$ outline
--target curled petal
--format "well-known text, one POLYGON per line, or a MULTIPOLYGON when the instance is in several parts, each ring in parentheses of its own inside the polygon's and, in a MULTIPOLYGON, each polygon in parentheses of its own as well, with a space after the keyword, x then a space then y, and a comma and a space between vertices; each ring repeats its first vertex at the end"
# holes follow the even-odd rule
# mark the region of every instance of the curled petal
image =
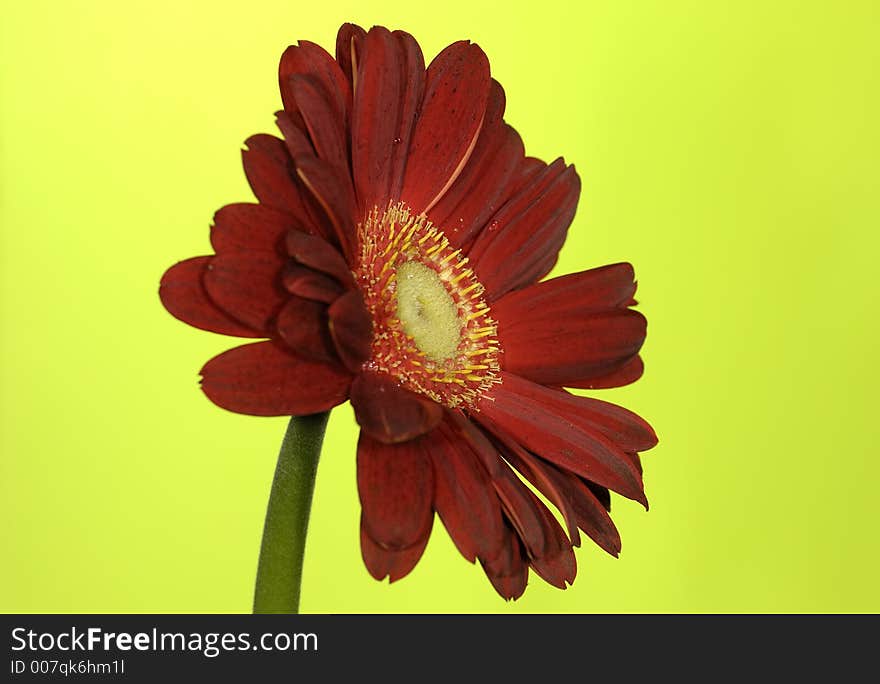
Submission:
POLYGON ((337 282, 347 287, 354 286, 353 276, 341 254, 329 243, 319 236, 309 234, 299 230, 290 230, 286 236, 286 243, 287 254, 298 262, 315 270, 333 277, 337 282))
POLYGON ((350 370, 357 372, 370 357, 372 342, 372 318, 364 305, 361 293, 357 290, 350 290, 335 300, 328 310, 328 321, 329 331, 339 356, 350 370))
POLYGON ((443 408, 435 402, 400 386, 395 379, 383 374, 364 372, 357 376, 351 386, 351 402, 358 422, 362 429, 375 439, 386 444, 392 444, 412 439, 433 429, 443 417, 443 408))
POLYGON ((306 299, 310 299, 328 304, 334 301, 344 292, 344 288, 334 279, 308 267, 295 264, 287 264, 282 273, 282 281, 285 289, 290 293, 306 299))
POLYGON ((276 324, 279 335, 295 354, 307 359, 335 364, 340 362, 331 338, 328 324, 327 305, 321 302, 292 295, 278 314, 276 324))

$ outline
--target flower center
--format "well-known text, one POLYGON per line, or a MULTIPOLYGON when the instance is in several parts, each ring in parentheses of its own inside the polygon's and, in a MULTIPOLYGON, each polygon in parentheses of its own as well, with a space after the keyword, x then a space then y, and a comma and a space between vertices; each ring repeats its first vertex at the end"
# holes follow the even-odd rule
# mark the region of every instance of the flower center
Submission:
POLYGON ((484 290, 458 249, 453 249, 442 232, 423 217, 414 216, 401 202, 384 211, 374 208, 359 227, 360 259, 356 273, 366 306, 372 317, 374 334, 368 369, 393 375, 407 388, 422 393, 451 408, 464 405, 473 408, 480 397, 499 381, 500 348, 497 339, 497 326, 483 297, 484 290))
POLYGON ((401 323, 404 331, 412 338, 416 345, 432 361, 443 362, 455 356, 461 339, 461 323, 455 303, 436 271, 415 260, 403 262, 397 269, 397 316, 401 323))

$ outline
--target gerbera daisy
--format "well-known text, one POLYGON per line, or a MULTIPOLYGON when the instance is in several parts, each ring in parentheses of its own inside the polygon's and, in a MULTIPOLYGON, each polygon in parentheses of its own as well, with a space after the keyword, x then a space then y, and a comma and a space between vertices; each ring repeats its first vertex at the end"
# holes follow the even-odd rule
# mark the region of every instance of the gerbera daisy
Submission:
POLYGON ((446 47, 426 68, 420 47, 409 33, 344 24, 338 32, 335 59, 318 45, 303 41, 283 52, 279 72, 282 103, 276 119, 283 138, 259 134, 247 139, 243 166, 258 203, 226 205, 216 213, 210 237, 215 254, 182 261, 165 273, 159 294, 169 312, 192 326, 227 335, 266 339, 231 349, 210 360, 202 370, 202 389, 215 404, 234 412, 265 416, 298 416, 323 412, 350 399, 360 430, 357 454, 362 556, 371 575, 395 581, 413 570, 427 543, 436 512, 460 552, 471 562, 478 560, 501 597, 516 598, 525 590, 529 568, 560 589, 574 581, 580 529, 613 556, 620 551, 620 538, 610 517, 610 490, 646 505, 638 453, 657 444, 653 429, 633 412, 597 399, 574 395, 563 388, 608 388, 633 382, 643 373, 639 352, 646 334, 646 319, 635 310, 633 267, 622 262, 541 282, 554 265, 579 201, 580 182, 573 166, 526 157, 520 135, 504 121, 505 96, 481 48, 465 40, 446 47), (563 527, 536 491, 560 511, 563 527))

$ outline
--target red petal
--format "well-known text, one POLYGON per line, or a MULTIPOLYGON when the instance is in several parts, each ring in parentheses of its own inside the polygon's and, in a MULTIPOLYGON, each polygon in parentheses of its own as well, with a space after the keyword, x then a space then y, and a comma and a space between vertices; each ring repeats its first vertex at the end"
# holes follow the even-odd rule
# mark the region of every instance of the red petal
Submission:
POLYGON ((503 538, 503 545, 499 554, 494 558, 487 560, 481 558, 481 564, 488 578, 501 597, 507 600, 514 600, 520 597, 526 588, 528 575, 528 565, 525 554, 518 536, 507 526, 503 538))
POLYGON ((275 251, 283 255, 284 236, 297 224, 291 215, 261 204, 239 203, 224 206, 214 214, 214 224, 211 229, 211 243, 216 253, 246 250, 275 251))
POLYGON ((432 61, 427 70, 425 91, 420 114, 412 138, 401 197, 415 213, 427 212, 445 193, 465 166, 476 142, 486 111, 491 82, 488 60, 479 46, 461 40, 447 47, 432 61))
POLYGON ((562 487, 567 480, 569 487, 567 495, 575 510, 579 527, 601 548, 614 557, 619 555, 621 548, 620 536, 613 522, 603 501, 598 498, 594 492, 575 475, 558 470, 547 464, 543 464, 544 468, 553 473, 553 477, 559 479, 562 487))
POLYGON ((451 418, 462 439, 470 444, 487 469, 506 516, 522 541, 532 564, 543 578, 555 586, 563 588, 574 580, 576 568, 570 542, 549 510, 522 482, 502 459, 495 445, 469 420, 456 413, 451 413, 451 418))
POLYGON ((279 85, 285 110, 297 111, 297 104, 292 79, 298 75, 307 75, 313 79, 325 96, 329 98, 336 112, 344 117, 351 94, 349 81, 332 56, 319 46, 307 41, 300 41, 297 46, 289 46, 282 55, 279 66, 279 85))
POLYGON ((169 268, 162 277, 159 290, 160 299, 167 310, 176 318, 194 327, 221 334, 242 337, 264 337, 262 332, 242 324, 217 306, 209 297, 203 286, 202 277, 205 269, 213 257, 201 256, 182 261, 169 268))
POLYGON ((533 157, 526 157, 522 161, 512 181, 511 196, 517 195, 533 183, 540 173, 547 169, 548 164, 541 160, 533 157))
MULTIPOLYGON (((467 181, 471 184, 469 191, 450 213, 447 217, 437 223, 447 229, 447 235, 452 243, 458 245, 469 245, 490 219, 510 197, 512 180, 515 171, 523 156, 523 143, 518 133, 506 123, 501 129, 499 140, 495 149, 475 172, 475 176, 467 181)), ((436 206, 431 215, 438 210, 436 206)))
POLYGON ((282 339, 297 355, 307 359, 337 364, 339 360, 330 333, 328 325, 327 306, 318 301, 292 296, 277 315, 276 327, 282 339))
POLYGON ((358 444, 357 455, 357 479, 359 496, 362 507, 362 523, 370 538, 384 549, 402 550, 415 544, 430 532, 433 515, 433 474, 431 462, 420 444, 426 437, 419 438, 398 444, 386 444, 375 440, 362 431, 358 444))
MULTIPOLYGON (((580 546, 580 539, 578 531, 577 518, 571 503, 566 496, 567 489, 560 487, 558 482, 541 466, 545 464, 524 449, 500 429, 496 427, 496 441, 502 448, 505 460, 520 473, 548 499, 553 503, 562 514, 567 526, 570 539, 573 546, 580 546)), ((548 469, 554 467, 546 464, 548 469)))
POLYGON ((520 318, 498 316, 498 336, 505 353, 504 364, 507 370, 541 384, 559 386, 568 386, 610 373, 618 368, 638 353, 645 339, 647 322, 642 314, 634 310, 618 309, 592 314, 578 314, 576 305, 567 313, 559 306, 547 316, 539 304, 527 316, 520 318))
POLYGON ((335 301, 329 308, 329 330, 339 356, 347 367, 354 372, 359 371, 365 362, 370 358, 372 342, 372 319, 364 304, 362 296, 359 290, 350 290, 335 301))
POLYGON ((508 294, 492 304, 493 314, 500 322, 500 332, 505 350, 505 365, 509 370, 544 384, 594 388, 619 386, 636 380, 642 373, 641 361, 634 356, 645 338, 645 322, 640 314, 624 311, 636 289, 632 265, 620 263, 552 279, 508 294))
POLYGON ((509 449, 505 456, 517 470, 523 474, 533 485, 560 509, 564 516, 569 530, 569 535, 574 546, 579 546, 577 527, 581 528, 603 549, 617 558, 621 547, 620 536, 604 505, 586 485, 575 475, 560 469, 530 454, 511 441, 505 439, 505 444, 509 449))
POLYGON ((633 267, 628 263, 616 263, 555 278, 507 294, 493 303, 493 316, 514 321, 537 314, 547 318, 592 313, 617 308, 626 308, 636 289, 633 267))
POLYGON ((441 226, 452 243, 458 246, 467 246, 492 215, 496 213, 511 194, 513 181, 524 157, 524 148, 520 136, 514 129, 503 122, 504 92, 500 85, 493 81, 485 120, 472 155, 461 174, 448 191, 431 210, 429 217, 435 224, 441 226))
POLYGON ((412 439, 433 429, 443 417, 443 410, 440 404, 401 387, 392 377, 382 374, 367 372, 357 376, 351 386, 351 401, 357 421, 363 430, 376 439, 387 444, 396 443, 412 439))
POLYGON ((572 584, 576 576, 576 560, 571 546, 563 530, 551 516, 547 521, 548 525, 548 532, 553 535, 550 539, 548 552, 539 557, 530 557, 530 565, 541 578, 557 588, 565 589, 567 584, 572 584))
POLYGON ((476 238, 468 254, 474 269, 493 301, 512 290, 531 284, 538 273, 543 269, 548 258, 554 259, 564 240, 568 227, 574 216, 580 192, 580 181, 573 167, 567 167, 560 159, 540 172, 516 195, 511 198, 489 221, 486 227, 476 238))
POLYGON ((501 457, 496 446, 468 419, 457 413, 451 413, 450 417, 460 437, 470 445, 478 456, 489 474, 506 516, 510 521, 526 548, 530 557, 539 557, 544 555, 547 549, 547 542, 551 535, 548 526, 552 516, 546 508, 521 482, 501 457))
POLYGON ((487 473, 470 447, 460 439, 456 439, 444 422, 425 441, 425 450, 431 458, 434 469, 434 506, 455 545, 466 559, 472 562, 477 558, 492 559, 498 556, 504 542, 504 532, 500 504, 487 473))
POLYGON ((402 89, 397 134, 393 141, 393 146, 390 175, 390 194, 392 198, 400 197, 404 179, 410 145, 425 87, 425 65, 422 52, 418 44, 412 36, 402 31, 394 31, 393 35, 397 43, 399 53, 398 60, 401 70, 402 89))
POLYGON ((202 370, 202 389, 211 401, 223 408, 239 413, 262 416, 303 415, 325 411, 345 401, 352 376, 339 366, 309 361, 299 358, 275 342, 266 341, 234 348, 211 359, 202 370))
POLYGON ((616 491, 647 506, 640 474, 625 455, 623 446, 614 443, 600 432, 558 408, 543 392, 563 393, 536 385, 507 372, 502 372, 502 383, 493 387, 492 400, 483 399, 474 418, 491 430, 495 426, 506 432, 531 451, 575 473, 616 491))
POLYGON ((590 389, 600 389, 618 387, 633 383, 642 376, 644 369, 643 361, 640 356, 635 356, 616 369, 607 373, 589 378, 567 382, 567 387, 590 389))
POLYGON ((286 243, 287 253, 299 263, 333 277, 341 284, 347 286, 354 286, 354 279, 344 259, 337 249, 321 237, 313 235, 297 230, 291 230, 286 237, 286 243))
POLYGON ((597 499, 602 505, 607 512, 611 512, 611 499, 609 490, 588 480, 584 480, 579 478, 597 499))
POLYGON ((452 209, 470 193, 474 182, 479 178, 477 172, 490 155, 494 153, 500 141, 504 125, 503 117, 506 104, 506 97, 502 86, 492 78, 483 122, 474 149, 467 163, 458 177, 443 196, 432 208, 429 217, 435 224, 442 225, 452 209))
POLYGON ((401 56, 397 42, 391 33, 383 27, 373 27, 363 40, 354 95, 352 122, 352 166, 357 198, 362 209, 386 205, 389 195, 392 157, 398 135, 398 127, 407 91, 402 79, 401 56))
POLYGON ((344 292, 344 288, 334 279, 308 267, 292 264, 285 267, 282 274, 282 280, 284 287, 289 293, 305 298, 328 304, 334 301, 344 292))
POLYGON ((400 550, 384 548, 371 539, 365 528, 362 515, 361 526, 361 545, 362 557, 369 572, 375 579, 381 580, 388 576, 391 583, 404 577, 415 567, 422 555, 430 536, 430 527, 424 537, 412 546, 400 550))
POLYGON ((298 112, 280 111, 276 113, 276 123, 283 135, 285 144, 291 157, 295 160, 300 157, 309 157, 316 156, 315 150, 306 128, 306 124, 298 112))
POLYGON ((255 329, 266 331, 287 297, 280 282, 281 259, 273 252, 241 251, 237 252, 225 252, 214 257, 208 265, 203 277, 205 288, 212 300, 232 316, 255 329))
POLYGON ((349 82, 353 82, 353 66, 355 72, 357 69, 356 60, 353 56, 361 51, 363 40, 366 34, 363 28, 351 23, 345 23, 340 28, 337 34, 336 47, 336 57, 341 69, 349 82))
POLYGON ((644 473, 640 457, 638 453, 633 451, 627 451, 626 454, 640 474, 644 473))
MULTIPOLYGON (((340 103, 333 104, 317 79, 309 75, 293 75, 290 80, 292 91, 310 138, 318 157, 335 168, 348 170, 348 155, 344 115, 344 110, 338 108, 340 103)), ((298 167, 301 160, 295 156, 295 161, 298 167)))
POLYGON ((293 164, 284 142, 277 138, 266 134, 253 135, 245 141, 246 148, 241 152, 245 173, 252 190, 261 203, 290 214, 305 226, 309 224, 308 214, 293 176, 294 172, 293 164))
POLYGON ((567 392, 548 388, 530 382, 510 373, 505 373, 504 377, 509 390, 521 396, 540 403, 548 409, 566 417, 583 429, 600 433, 619 447, 626 451, 645 451, 656 445, 658 441, 656 435, 650 425, 638 415, 624 408, 608 402, 592 398, 573 395, 567 392))

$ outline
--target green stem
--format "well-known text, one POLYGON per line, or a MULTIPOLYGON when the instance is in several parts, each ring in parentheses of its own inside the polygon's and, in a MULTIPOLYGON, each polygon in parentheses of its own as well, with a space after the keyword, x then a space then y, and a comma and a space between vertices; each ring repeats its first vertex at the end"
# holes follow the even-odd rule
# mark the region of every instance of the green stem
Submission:
POLYGON ((324 435, 330 411, 323 413, 291 418, 281 446, 268 504, 257 573, 253 613, 298 613, 304 551, 315 478, 324 435))

